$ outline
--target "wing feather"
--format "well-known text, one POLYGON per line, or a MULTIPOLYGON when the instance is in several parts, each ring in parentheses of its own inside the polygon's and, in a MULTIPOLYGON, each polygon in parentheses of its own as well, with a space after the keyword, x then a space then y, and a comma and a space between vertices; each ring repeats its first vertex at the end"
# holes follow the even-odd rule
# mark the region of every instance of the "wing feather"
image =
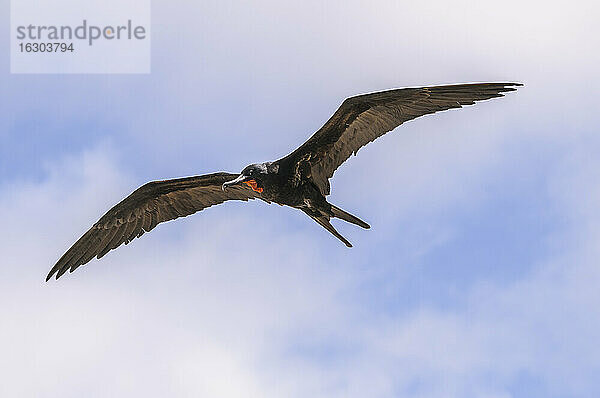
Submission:
POLYGON ((474 104, 475 102, 503 96, 505 92, 515 91, 519 83, 473 83, 469 84, 439 86, 391 90, 356 96, 346 99, 339 108, 323 126, 299 148, 281 160, 283 164, 287 163, 292 170, 301 170, 300 162, 309 162, 312 178, 324 196, 330 193, 329 180, 337 168, 353 154, 357 153, 360 148, 409 120, 432 113, 474 104))
POLYGON ((80 266, 85 264, 95 257, 99 258, 124 243, 126 244, 155 228, 157 224, 192 214, 205 208, 231 200, 245 200, 261 198, 260 194, 244 185, 230 187, 225 192, 221 188, 222 184, 237 177, 237 174, 223 173, 216 173, 207 175, 146 183, 112 208, 95 224, 61 257, 50 271, 46 280, 55 275, 57 279, 68 270, 72 272, 80 266))

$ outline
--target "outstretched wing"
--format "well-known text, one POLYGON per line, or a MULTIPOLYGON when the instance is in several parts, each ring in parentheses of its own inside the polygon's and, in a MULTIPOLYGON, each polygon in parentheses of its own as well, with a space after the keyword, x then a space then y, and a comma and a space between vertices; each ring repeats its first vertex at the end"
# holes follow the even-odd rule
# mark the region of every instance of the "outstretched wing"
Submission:
POLYGON ((467 84, 398 89, 356 96, 346 99, 328 121, 312 137, 296 150, 281 160, 290 162, 291 167, 298 170, 301 162, 308 162, 313 180, 319 187, 323 195, 328 195, 330 190, 328 179, 332 177, 336 169, 347 159, 365 145, 397 127, 406 121, 431 113, 474 104, 475 102, 503 96, 504 92, 514 91, 520 83, 475 83, 467 84))
POLYGON ((127 243, 153 229, 157 224, 192 214, 205 208, 231 200, 244 200, 261 198, 260 194, 245 185, 233 186, 224 191, 220 188, 224 182, 234 179, 238 175, 227 173, 216 173, 201 176, 150 182, 142 186, 112 208, 103 216, 61 257, 48 274, 47 281, 56 273, 56 280, 68 270, 73 271, 95 257, 100 258, 123 243, 127 243))

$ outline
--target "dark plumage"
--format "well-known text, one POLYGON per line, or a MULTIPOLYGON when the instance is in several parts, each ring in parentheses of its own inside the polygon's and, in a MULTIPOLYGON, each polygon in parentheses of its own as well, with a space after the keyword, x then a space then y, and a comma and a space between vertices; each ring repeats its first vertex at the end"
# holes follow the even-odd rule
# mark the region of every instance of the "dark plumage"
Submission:
POLYGON ((159 223, 186 216, 228 200, 239 200, 260 199, 268 203, 272 202, 300 209, 349 247, 350 243, 334 229, 329 220, 336 217, 365 228, 370 226, 352 215, 327 202, 325 197, 330 193, 329 180, 340 165, 363 146, 397 127, 404 122, 431 113, 473 104, 477 101, 503 96, 504 92, 514 91, 519 83, 477 83, 391 90, 356 96, 346 99, 328 121, 306 142, 290 154, 276 161, 250 165, 239 174, 217 173, 200 176, 153 182, 145 184, 111 209, 80 238, 58 261, 49 273, 46 280, 55 275, 57 279, 68 270, 72 272, 95 257, 100 258, 109 251, 151 230, 159 223))

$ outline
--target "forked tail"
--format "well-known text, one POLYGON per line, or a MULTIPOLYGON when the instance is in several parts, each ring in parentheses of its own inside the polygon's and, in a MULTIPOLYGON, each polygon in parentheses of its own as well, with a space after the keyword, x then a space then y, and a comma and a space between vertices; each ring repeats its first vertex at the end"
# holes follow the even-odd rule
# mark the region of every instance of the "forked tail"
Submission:
POLYGON ((350 214, 343 210, 332 204, 331 205, 331 213, 332 211, 334 217, 339 218, 343 220, 354 224, 366 229, 369 229, 370 227, 367 223, 361 220, 355 216, 350 214))
POLYGON ((366 229, 371 228, 368 224, 354 216, 331 204, 331 209, 327 211, 323 208, 322 209, 308 208, 301 209, 309 216, 328 231, 344 243, 348 247, 352 247, 352 244, 346 239, 331 225, 330 220, 331 217, 335 217, 354 224, 366 229))
POLYGON ((340 240, 348 247, 352 247, 352 244, 345 238, 330 224, 328 216, 324 216, 322 215, 318 216, 307 213, 310 217, 322 226, 328 231, 340 240))

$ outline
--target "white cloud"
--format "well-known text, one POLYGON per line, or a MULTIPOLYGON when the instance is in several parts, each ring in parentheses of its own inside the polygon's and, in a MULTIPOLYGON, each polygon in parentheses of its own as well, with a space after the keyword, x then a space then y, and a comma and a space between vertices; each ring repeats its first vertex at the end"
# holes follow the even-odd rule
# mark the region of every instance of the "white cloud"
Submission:
MULTIPOLYGON (((373 303, 356 301, 363 293, 361 268, 348 263, 348 255, 320 252, 312 236, 276 224, 282 220, 276 207, 232 205, 163 226, 138 241, 55 282, 43 284, 44 273, 67 243, 110 202, 130 191, 131 178, 121 173, 107 146, 52 166, 49 177, 40 184, 20 183, 1 189, 1 215, 11 233, 0 244, 4 259, 1 310, 5 320, 0 335, 3 396, 104 396, 108 395, 187 396, 350 396, 509 397, 515 380, 526 374, 557 395, 595 396, 599 353, 594 340, 600 330, 600 320, 595 311, 598 296, 597 244, 600 233, 595 206, 600 191, 588 184, 599 163, 593 157, 593 146, 576 146, 560 159, 548 177, 552 196, 570 225, 583 225, 586 233, 579 236, 577 227, 563 230, 555 238, 557 243, 537 264, 521 264, 532 272, 510 285, 476 284, 467 289, 465 305, 446 308, 414 307, 401 314, 377 315, 373 303), (274 215, 258 225, 263 211, 274 215)), ((403 271, 390 272, 387 276, 402 278, 403 271)))

